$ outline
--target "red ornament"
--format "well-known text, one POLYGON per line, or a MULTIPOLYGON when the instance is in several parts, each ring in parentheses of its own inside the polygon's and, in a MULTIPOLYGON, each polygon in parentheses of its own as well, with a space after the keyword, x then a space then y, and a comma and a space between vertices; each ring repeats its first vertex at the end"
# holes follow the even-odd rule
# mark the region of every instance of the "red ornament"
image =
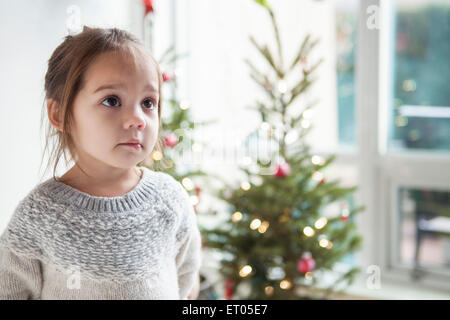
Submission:
POLYGON ((304 273, 313 271, 315 267, 315 261, 312 257, 311 253, 309 252, 305 252, 302 256, 302 258, 298 260, 297 267, 297 269, 299 272, 304 274, 304 273))
POLYGON ((195 189, 195 190, 197 197, 199 197, 201 190, 201 188, 197 186, 195 189))
POLYGON ((324 177, 318 184, 319 186, 325 183, 326 181, 326 180, 324 177))
POLYGON ((153 13, 154 11, 153 4, 153 0, 142 0, 143 5, 144 3, 145 9, 145 15, 146 15, 151 12, 153 13))
POLYGON ((170 132, 165 136, 164 141, 165 145, 172 148, 173 147, 177 145, 178 141, 178 139, 176 135, 172 132, 170 132))
POLYGON ((234 281, 230 278, 229 278, 225 280, 225 299, 230 300, 231 300, 233 296, 234 286, 234 281))
POLYGON ((169 82, 173 80, 174 78, 175 77, 171 74, 164 72, 162 75, 163 81, 165 82, 169 82))
POLYGON ((343 203, 342 208, 341 216, 340 220, 345 222, 349 220, 349 214, 348 205, 347 203, 343 203))
POLYGON ((290 173, 290 167, 288 163, 286 162, 282 162, 276 166, 275 174, 274 174, 276 177, 283 178, 289 175, 290 173))

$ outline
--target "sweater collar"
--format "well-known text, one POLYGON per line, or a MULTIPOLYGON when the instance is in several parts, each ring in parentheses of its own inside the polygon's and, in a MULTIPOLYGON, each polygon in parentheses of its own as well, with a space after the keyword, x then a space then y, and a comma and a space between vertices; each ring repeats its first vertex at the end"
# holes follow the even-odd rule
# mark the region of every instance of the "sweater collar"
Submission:
POLYGON ((78 208, 82 209, 91 210, 98 212, 110 212, 114 213, 130 211, 139 208, 143 204, 147 202, 151 196, 155 194, 155 179, 157 176, 154 171, 142 166, 137 168, 142 171, 142 175, 137 185, 130 191, 123 196, 109 197, 105 197, 93 196, 70 186, 62 182, 50 178, 44 185, 49 195, 56 200, 63 203, 73 205, 78 208))

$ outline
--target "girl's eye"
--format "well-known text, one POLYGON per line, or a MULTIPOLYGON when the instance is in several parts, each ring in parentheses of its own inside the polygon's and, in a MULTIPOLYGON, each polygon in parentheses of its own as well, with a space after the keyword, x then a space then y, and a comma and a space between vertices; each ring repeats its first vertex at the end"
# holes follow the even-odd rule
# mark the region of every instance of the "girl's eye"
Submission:
MULTIPOLYGON (((102 104, 105 105, 105 101, 107 103, 106 106, 111 107, 116 107, 121 105, 117 96, 109 96, 102 101, 102 104)), ((154 109, 154 103, 152 99, 145 99, 142 104, 146 109, 154 109)))
MULTIPOLYGON (((109 105, 107 105, 108 107, 113 106, 117 106, 116 103, 119 103, 119 99, 115 96, 111 96, 106 98, 102 101, 102 104, 104 104, 103 102, 107 101, 109 105)), ((120 104, 117 105, 120 106, 120 104)))
POLYGON ((152 99, 145 99, 143 103, 143 106, 148 109, 154 109, 154 103, 152 99))

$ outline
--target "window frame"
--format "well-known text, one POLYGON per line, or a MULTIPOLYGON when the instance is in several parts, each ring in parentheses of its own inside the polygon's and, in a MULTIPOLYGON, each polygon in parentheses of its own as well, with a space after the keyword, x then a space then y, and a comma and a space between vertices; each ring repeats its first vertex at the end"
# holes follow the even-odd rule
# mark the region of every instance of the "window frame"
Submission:
MULTIPOLYGON (((387 148, 392 119, 388 116, 393 104, 392 70, 394 55, 395 36, 393 32, 395 8, 395 2, 376 0, 361 0, 358 15, 358 45, 356 49, 356 114, 358 173, 360 190, 357 195, 357 201, 366 205, 367 209, 357 221, 363 233, 365 245, 360 260, 361 265, 367 266, 375 264, 381 268, 381 278, 406 284, 411 284, 411 269, 397 263, 399 244, 399 188, 419 188, 450 191, 450 155, 440 151, 406 150, 391 150, 387 148), (369 29, 366 25, 368 15, 367 8, 372 5, 378 6, 379 29, 369 29)), ((416 286, 433 288, 450 292, 450 275, 431 270, 419 281, 412 283, 416 286)))

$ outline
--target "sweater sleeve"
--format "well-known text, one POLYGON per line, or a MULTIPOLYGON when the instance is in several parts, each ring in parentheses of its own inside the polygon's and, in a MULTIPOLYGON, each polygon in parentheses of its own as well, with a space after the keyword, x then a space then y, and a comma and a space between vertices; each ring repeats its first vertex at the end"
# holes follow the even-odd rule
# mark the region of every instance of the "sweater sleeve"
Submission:
POLYGON ((39 260, 23 256, 17 255, 7 247, 0 245, 0 300, 24 300, 29 299, 33 300, 40 299, 41 288, 42 284, 41 265, 39 260))
POLYGON ((184 209, 184 218, 177 237, 180 237, 181 244, 178 252, 176 256, 176 262, 180 299, 186 300, 195 283, 198 279, 199 271, 201 264, 201 235, 197 223, 197 217, 192 205, 191 206, 187 192, 183 188, 182 193, 182 206, 184 209))
POLYGON ((34 226, 30 226, 30 221, 26 213, 30 211, 30 202, 27 196, 17 206, 5 230, 0 236, 0 300, 31 300, 40 299, 42 284, 42 269, 41 262, 37 257, 39 250, 37 242, 33 235, 34 226))

